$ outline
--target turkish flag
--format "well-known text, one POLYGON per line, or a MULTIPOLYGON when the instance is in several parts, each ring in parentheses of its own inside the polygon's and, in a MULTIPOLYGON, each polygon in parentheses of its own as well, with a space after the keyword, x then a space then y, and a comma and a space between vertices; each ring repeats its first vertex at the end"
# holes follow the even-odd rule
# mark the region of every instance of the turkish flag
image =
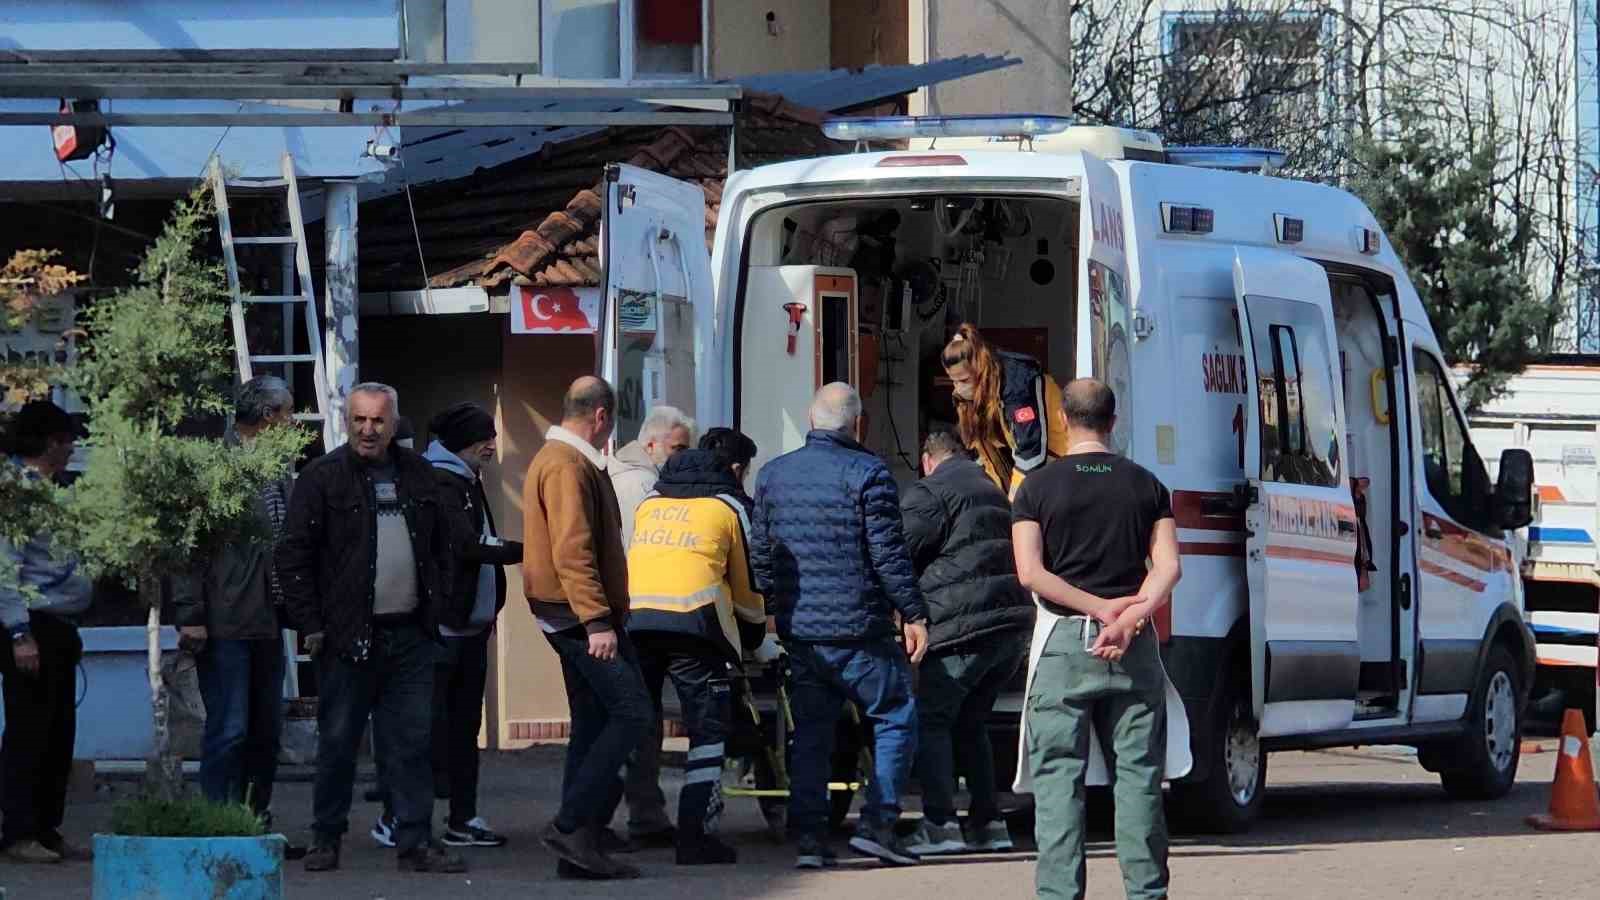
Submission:
POLYGON ((560 332, 591 332, 593 328, 576 292, 569 288, 537 288, 519 285, 519 298, 522 320, 529 330, 560 332))

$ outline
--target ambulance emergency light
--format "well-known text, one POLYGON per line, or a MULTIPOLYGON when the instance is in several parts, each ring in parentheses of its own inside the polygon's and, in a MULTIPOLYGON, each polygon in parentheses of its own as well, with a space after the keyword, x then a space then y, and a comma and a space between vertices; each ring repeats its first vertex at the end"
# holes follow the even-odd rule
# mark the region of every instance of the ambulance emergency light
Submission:
POLYGON ((1279 169, 1286 163, 1287 155, 1284 151, 1265 148, 1214 146, 1169 147, 1166 151, 1169 162, 1175 164, 1242 172, 1269 172, 1279 169))
POLYGON ((1002 137, 1030 137, 1064 132, 1074 124, 1072 118, 1057 116, 1013 115, 844 117, 827 120, 822 125, 823 133, 830 139, 841 141, 901 140, 915 138, 1002 137))

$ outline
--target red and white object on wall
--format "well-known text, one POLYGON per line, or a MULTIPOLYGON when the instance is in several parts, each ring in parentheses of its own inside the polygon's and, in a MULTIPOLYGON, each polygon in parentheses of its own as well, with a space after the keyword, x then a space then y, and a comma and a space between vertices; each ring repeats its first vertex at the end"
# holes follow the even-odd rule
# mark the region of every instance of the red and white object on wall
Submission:
POLYGON ((512 291, 510 308, 512 334, 592 334, 597 331, 599 316, 599 290, 595 288, 544 287, 515 285, 512 291))

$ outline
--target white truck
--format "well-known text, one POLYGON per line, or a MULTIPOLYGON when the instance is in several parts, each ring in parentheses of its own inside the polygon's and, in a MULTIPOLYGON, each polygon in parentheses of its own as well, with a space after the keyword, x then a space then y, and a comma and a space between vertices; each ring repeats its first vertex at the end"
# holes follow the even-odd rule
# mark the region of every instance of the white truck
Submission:
POLYGON ((1596 539, 1600 532, 1600 466, 1600 356, 1554 356, 1533 365, 1511 380, 1506 393, 1471 417, 1473 440, 1488 461, 1507 448, 1525 448, 1532 453, 1538 478, 1533 522, 1519 537, 1524 546, 1520 555, 1527 617, 1535 633, 1538 663, 1529 713, 1543 725, 1558 722, 1564 708, 1583 708, 1591 734, 1596 726, 1597 633, 1600 629, 1600 567, 1596 539))
MULTIPOLYGON (((973 321, 994 344, 1031 353, 1058 382, 1092 374, 1119 391, 1117 449, 1153 471, 1172 489, 1185 575, 1157 626, 1168 672, 1186 702, 1195 768, 1174 785, 1186 814, 1212 829, 1242 830, 1261 810, 1269 751, 1385 743, 1410 744, 1453 796, 1501 797, 1514 782, 1535 651, 1507 533, 1529 524, 1534 476, 1531 456, 1520 448, 1505 449, 1493 483, 1474 445, 1422 304, 1369 209, 1333 187, 1228 170, 1249 154, 1167 150, 1155 136, 1034 117, 980 121, 848 120, 824 126, 835 139, 866 141, 982 134, 1027 136, 1007 143, 941 141, 927 149, 853 153, 738 171, 723 185, 711 253, 705 247, 706 191, 629 165, 608 167, 603 201, 601 373, 619 388, 617 443, 632 440, 648 407, 670 402, 705 423, 740 427, 761 447, 756 465, 803 444, 811 395, 824 382, 849 381, 863 393, 867 420, 858 438, 908 479, 921 434, 936 420, 950 421, 950 387, 936 363, 953 321, 973 321)), ((1015 713, 996 720, 998 746, 1015 739, 1015 713)))

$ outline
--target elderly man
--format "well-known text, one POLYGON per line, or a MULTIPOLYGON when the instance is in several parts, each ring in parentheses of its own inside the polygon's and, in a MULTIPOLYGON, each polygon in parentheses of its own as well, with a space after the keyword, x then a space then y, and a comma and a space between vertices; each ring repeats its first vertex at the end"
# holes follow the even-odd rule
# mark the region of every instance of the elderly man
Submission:
POLYGON ((924 441, 921 458, 923 478, 909 487, 902 503, 909 551, 930 611, 930 648, 919 670, 918 696, 919 730, 916 770, 923 792, 923 820, 913 839, 912 849, 920 855, 961 852, 970 848, 988 851, 1012 849, 1011 837, 997 805, 993 756, 986 722, 998 695, 1023 664, 1034 619, 1033 604, 1015 575, 1011 541, 1011 512, 1007 497, 981 467, 969 457, 958 435, 948 430, 934 430, 924 441), (955 798, 957 765, 966 773, 970 794, 967 841, 957 820, 955 798))
POLYGON ((437 621, 441 601, 448 595, 455 541, 439 509, 439 493, 432 466, 416 452, 392 444, 399 398, 391 386, 370 382, 357 385, 348 396, 349 442, 305 467, 291 501, 287 533, 276 558, 289 613, 319 667, 319 744, 314 796, 314 844, 305 861, 308 872, 338 869, 342 836, 347 830, 357 751, 368 716, 372 714, 382 780, 392 794, 401 871, 455 873, 465 871, 465 862, 430 841, 433 792, 430 746, 435 663, 440 652, 437 621))
POLYGON ((597 878, 634 878, 640 871, 609 857, 598 836, 621 796, 620 769, 648 730, 652 708, 626 628, 629 610, 628 573, 617 500, 600 451, 614 428, 615 392, 604 380, 588 375, 575 381, 564 396, 562 423, 549 429, 545 442, 530 464, 523 490, 524 592, 542 630, 561 662, 572 722, 559 812, 540 837, 572 874, 597 878))
POLYGON ((1166 742, 1165 680, 1157 637, 1144 623, 1167 602, 1182 573, 1169 491, 1154 474, 1108 449, 1117 409, 1111 388, 1095 379, 1079 379, 1068 384, 1062 402, 1070 449, 1061 461, 1028 474, 1013 503, 1013 549, 1021 583, 1038 597, 1040 626, 1036 633, 1024 722, 1037 819, 1037 895, 1048 899, 1085 897, 1085 783, 1091 735, 1096 730, 1111 769, 1116 811, 1115 837, 1126 897, 1147 900, 1168 897, 1168 839, 1162 803, 1166 742))
MULTIPOLYGON (((75 620, 91 606, 92 584, 74 558, 53 552, 49 535, 40 534, 20 546, 0 538, 0 552, 12 566, 12 575, 23 588, 0 587, 0 617, 10 637, 9 652, 0 652, 5 711, 3 746, 3 829, 0 844, 7 859, 26 863, 51 863, 86 858, 86 852, 71 845, 60 835, 76 731, 77 668, 83 648, 75 620)), ((44 399, 25 404, 12 424, 14 447, 5 478, 58 481, 64 473, 82 429, 64 409, 44 399)))
POLYGON ((662 405, 652 408, 642 423, 637 438, 618 449, 606 468, 617 496, 622 522, 622 534, 625 550, 631 541, 635 510, 655 486, 661 468, 675 452, 694 447, 695 422, 676 407, 662 405))
POLYGON ((875 770, 851 849, 889 864, 908 865, 920 861, 894 831, 918 736, 910 663, 919 662, 927 646, 927 611, 905 544, 896 485, 885 463, 854 440, 861 415, 861 397, 851 385, 833 382, 818 390, 810 410, 811 429, 802 448, 779 457, 762 468, 756 489, 751 554, 757 589, 776 610, 779 634, 788 650, 792 677, 790 695, 794 717, 790 825, 798 837, 797 868, 820 868, 834 861, 824 837, 828 819, 828 784, 835 728, 846 699, 856 703, 875 727, 875 770), (900 614, 904 644, 897 640, 892 610, 900 614))
MULTIPOLYGON (((616 494, 621 516, 621 532, 624 549, 630 547, 636 509, 655 487, 661 468, 674 453, 693 446, 695 423, 678 408, 663 405, 652 408, 641 425, 638 437, 619 449, 608 463, 607 471, 616 494)), ((656 719, 625 767, 624 794, 628 810, 627 841, 613 839, 609 831, 602 831, 602 840, 615 849, 626 850, 675 846, 675 829, 667 814, 664 795, 659 785, 662 726, 656 719)))
MULTIPOLYGON (((272 555, 284 532, 292 482, 288 474, 263 486, 254 504, 259 536, 231 543, 189 575, 174 580, 174 607, 180 645, 196 655, 200 689, 206 712, 200 776, 201 793, 214 802, 248 802, 259 814, 268 815, 277 765, 282 719, 282 687, 286 663, 282 639, 283 597, 272 555)), ((241 444, 249 445, 266 428, 290 425, 294 399, 282 378, 259 375, 241 386, 235 402, 234 430, 241 444)))

